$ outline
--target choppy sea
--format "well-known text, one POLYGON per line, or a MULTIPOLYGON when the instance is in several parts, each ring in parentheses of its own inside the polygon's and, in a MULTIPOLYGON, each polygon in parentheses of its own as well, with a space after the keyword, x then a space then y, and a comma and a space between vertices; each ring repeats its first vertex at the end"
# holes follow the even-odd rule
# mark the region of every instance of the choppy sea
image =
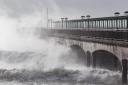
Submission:
POLYGON ((42 58, 44 55, 36 53, 30 52, 21 52, 23 53, 15 52, 2 52, 1 50, 0 57, 0 62, 1 66, 0 71, 0 85, 121 85, 121 76, 120 72, 115 72, 103 69, 94 69, 85 67, 81 67, 77 65, 73 64, 72 65, 72 66, 67 65, 65 66, 60 66, 55 68, 44 70, 42 69, 45 67, 44 64, 45 61, 40 62, 38 61, 45 58, 42 58), (7 67, 8 65, 8 69, 7 67))

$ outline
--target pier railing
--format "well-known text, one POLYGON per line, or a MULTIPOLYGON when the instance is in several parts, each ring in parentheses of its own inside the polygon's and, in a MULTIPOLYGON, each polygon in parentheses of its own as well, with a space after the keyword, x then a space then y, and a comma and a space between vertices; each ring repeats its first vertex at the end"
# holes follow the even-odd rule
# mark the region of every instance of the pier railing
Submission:
POLYGON ((104 29, 127 29, 128 27, 128 16, 115 16, 111 17, 107 17, 95 18, 81 19, 75 19, 71 20, 63 19, 62 20, 53 22, 53 27, 51 28, 60 29, 87 29, 92 28, 97 29, 97 28, 101 29, 99 28, 104 29))

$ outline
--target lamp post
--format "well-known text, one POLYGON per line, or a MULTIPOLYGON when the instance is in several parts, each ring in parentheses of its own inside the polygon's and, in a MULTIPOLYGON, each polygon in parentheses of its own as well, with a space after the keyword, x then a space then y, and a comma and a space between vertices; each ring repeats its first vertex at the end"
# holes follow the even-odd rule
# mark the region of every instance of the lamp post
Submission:
POLYGON ((67 28, 67 24, 68 18, 66 16, 65 20, 66 30, 67 28))
POLYGON ((82 28, 84 28, 84 23, 83 19, 85 19, 85 16, 81 16, 82 21, 81 19, 82 22, 79 22, 82 24, 82 28))
POLYGON ((116 18, 117 16, 116 23, 116 27, 118 30, 118 18, 120 14, 119 12, 115 12, 114 14, 116 18))
POLYGON ((124 13, 127 19, 127 29, 128 27, 128 11, 125 11, 124 13))

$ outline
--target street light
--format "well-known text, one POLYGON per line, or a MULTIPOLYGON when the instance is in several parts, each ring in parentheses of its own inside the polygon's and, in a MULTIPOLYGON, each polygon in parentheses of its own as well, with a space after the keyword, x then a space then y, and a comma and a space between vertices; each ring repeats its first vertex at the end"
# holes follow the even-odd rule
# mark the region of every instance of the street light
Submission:
POLYGON ((85 16, 81 16, 81 20, 82 20, 80 23, 80 27, 84 28, 84 21, 83 21, 85 18, 85 16))
POLYGON ((66 16, 65 20, 65 24, 67 29, 67 24, 68 18, 66 16))
POLYGON ((116 18, 116 22, 114 22, 116 25, 116 29, 118 29, 118 18, 120 14, 119 12, 115 12, 114 14, 117 19, 116 18))
POLYGON ((65 18, 61 18, 62 24, 62 30, 63 28, 63 23, 65 18))
POLYGON ((127 29, 128 27, 128 11, 125 11, 124 13, 127 18, 126 20, 127 24, 127 29))
POLYGON ((89 20, 91 16, 90 15, 86 15, 86 17, 88 20, 88 28, 90 28, 89 23, 90 25, 89 20))

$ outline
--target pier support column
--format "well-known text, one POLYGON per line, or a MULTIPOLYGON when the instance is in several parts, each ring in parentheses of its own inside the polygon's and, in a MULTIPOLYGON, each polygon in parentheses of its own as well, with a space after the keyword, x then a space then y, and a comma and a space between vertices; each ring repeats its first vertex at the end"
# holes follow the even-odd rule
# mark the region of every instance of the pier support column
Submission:
POLYGON ((96 59, 93 55, 93 68, 96 68, 96 59))
POLYGON ((90 67, 91 65, 91 54, 88 50, 87 52, 87 67, 90 67))
POLYGON ((122 62, 122 82, 123 84, 127 84, 127 75, 128 67, 127 69, 128 65, 128 60, 127 59, 123 59, 122 62))

